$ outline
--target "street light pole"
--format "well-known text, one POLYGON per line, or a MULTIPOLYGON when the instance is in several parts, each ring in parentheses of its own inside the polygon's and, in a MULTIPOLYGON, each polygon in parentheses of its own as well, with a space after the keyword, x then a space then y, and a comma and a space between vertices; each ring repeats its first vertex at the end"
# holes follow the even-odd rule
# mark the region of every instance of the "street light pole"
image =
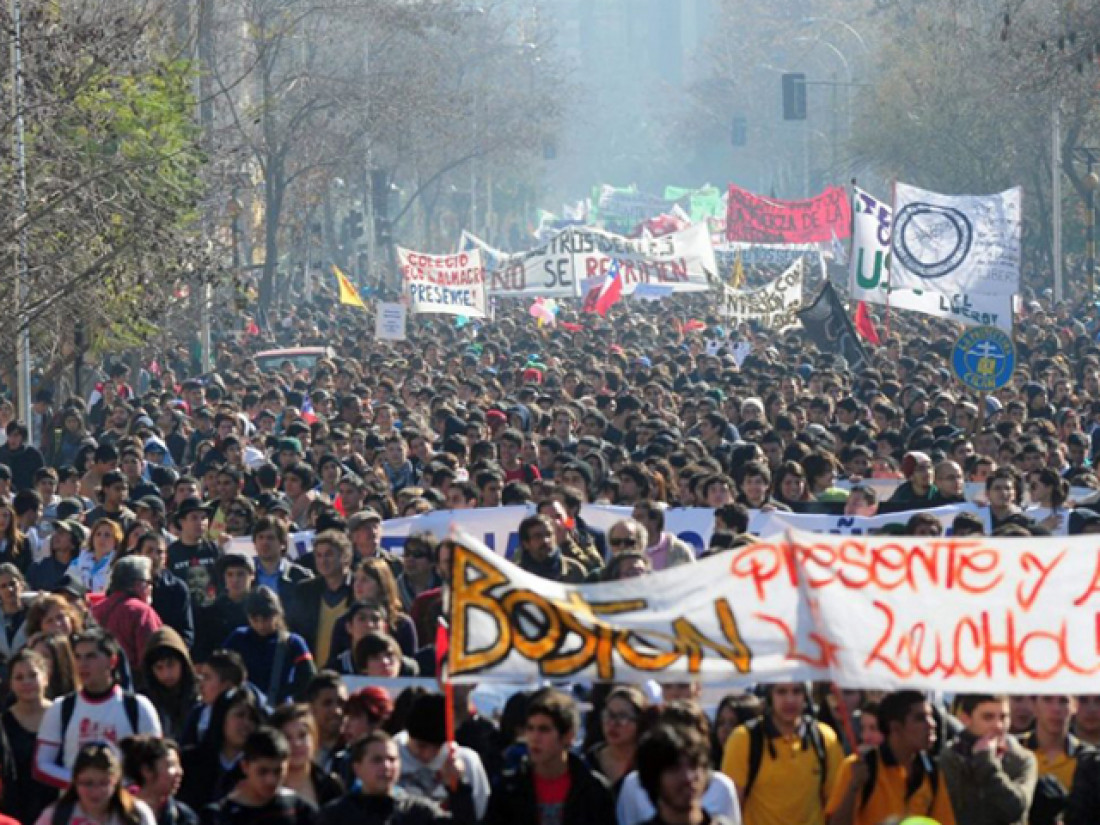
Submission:
POLYGON ((1100 148, 1078 147, 1073 152, 1075 159, 1085 160, 1086 168, 1086 174, 1082 182, 1087 193, 1086 198, 1086 261, 1088 277, 1088 297, 1090 301, 1094 299, 1096 286, 1096 271, 1097 267, 1096 244, 1096 193, 1100 185, 1100 176, 1094 170, 1094 166, 1100 162, 1100 148))

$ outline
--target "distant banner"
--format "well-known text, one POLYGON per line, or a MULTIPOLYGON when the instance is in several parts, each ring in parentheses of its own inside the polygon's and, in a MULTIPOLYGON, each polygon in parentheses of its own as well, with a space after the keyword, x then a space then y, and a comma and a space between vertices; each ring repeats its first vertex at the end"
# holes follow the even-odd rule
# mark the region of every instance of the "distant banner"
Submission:
POLYGON ((730 184, 727 208, 726 240, 760 243, 808 243, 831 242, 834 238, 847 238, 850 233, 851 209, 846 191, 841 187, 831 187, 812 199, 791 201, 766 198, 730 184))
POLYGON ((674 292, 696 292, 709 290, 717 275, 713 247, 705 225, 692 225, 682 231, 656 238, 627 238, 590 227, 569 227, 557 234, 546 244, 526 252, 509 255, 495 250, 468 232, 463 232, 461 249, 482 249, 487 256, 489 293, 497 298, 579 297, 581 282, 606 275, 612 259, 620 260, 624 295, 631 295, 638 284, 662 284, 671 286, 674 292))
POLYGON ((752 511, 749 530, 764 539, 783 534, 787 529, 796 529, 808 532, 839 535, 869 535, 874 534, 889 526, 905 525, 917 512, 933 516, 943 525, 945 533, 949 532, 955 517, 964 512, 978 513, 979 508, 971 502, 921 510, 906 511, 867 517, 823 514, 804 514, 774 511, 765 512, 752 511))
POLYGON ((852 299, 920 313, 959 323, 966 326, 988 325, 1011 330, 1013 321, 1012 296, 1011 292, 946 294, 940 291, 895 288, 889 280, 892 208, 857 187, 853 204, 853 238, 850 262, 850 291, 852 299))
POLYGON ((715 246, 715 254, 720 267, 732 267, 739 255, 744 266, 789 266, 803 256, 808 255, 815 257, 821 253, 818 244, 764 244, 733 242, 723 242, 715 246))
POLYGON ((636 683, 699 680, 715 686, 786 681, 832 681, 846 688, 935 690, 956 693, 1079 694, 1093 692, 1100 672, 1100 549, 1091 537, 1019 540, 987 537, 947 538, 827 536, 791 531, 784 535, 640 578, 578 586, 563 585, 526 573, 468 536, 457 533, 451 580, 450 672, 457 682, 531 682, 554 679, 636 683))
POLYGON ((891 231, 890 283, 892 287, 939 293, 952 299, 981 294, 1009 296, 1019 291, 1021 259, 1022 195, 1019 187, 989 196, 945 195, 898 183, 895 192, 895 205, 891 231))
POLYGON ((676 204, 675 200, 670 201, 658 196, 640 192, 634 187, 618 188, 607 185, 602 185, 597 188, 595 195, 595 218, 608 227, 626 231, 639 223, 667 212, 676 204))
POLYGON ((429 255, 397 247, 399 265, 402 275, 405 295, 408 299, 410 311, 414 313, 450 314, 472 318, 484 318, 488 316, 488 305, 485 272, 479 250, 465 251, 452 255, 429 255))
POLYGON ((764 329, 779 330, 798 323, 797 314, 802 305, 804 260, 800 258, 774 281, 760 288, 748 290, 733 289, 727 286, 722 286, 722 296, 720 300, 719 314, 729 319, 731 324, 755 322, 764 329))
POLYGON ((703 222, 710 218, 723 217, 725 212, 722 195, 717 187, 708 184, 698 189, 693 189, 671 186, 666 186, 663 193, 666 201, 671 201, 681 204, 690 216, 692 222, 703 222))

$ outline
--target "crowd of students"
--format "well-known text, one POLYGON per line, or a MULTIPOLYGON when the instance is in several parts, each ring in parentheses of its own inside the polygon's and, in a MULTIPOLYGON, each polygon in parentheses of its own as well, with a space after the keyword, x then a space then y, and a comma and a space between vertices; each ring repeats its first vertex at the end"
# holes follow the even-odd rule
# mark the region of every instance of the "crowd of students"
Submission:
POLYGON ((263 823, 350 822, 715 823, 871 825, 893 816, 926 815, 943 824, 1100 822, 1100 701, 1095 697, 929 697, 908 690, 881 696, 787 684, 729 696, 709 715, 700 706, 699 685, 574 685, 516 692, 497 719, 480 714, 460 688, 453 707, 456 741, 448 742, 444 696, 421 688, 347 690, 345 677, 435 676, 435 628, 445 609, 452 544, 415 531, 396 553, 384 549, 387 520, 442 510, 530 503, 534 513, 518 522, 517 564, 542 578, 575 584, 646 575, 748 542, 753 511, 905 515, 893 529, 924 536, 944 530, 924 509, 967 502, 967 481, 982 491, 954 521, 954 531, 1024 537, 1100 530, 1093 457, 1100 445, 1100 352, 1093 329, 1068 309, 1029 301, 1018 331, 1019 369, 1015 383, 983 400, 949 388, 950 330, 927 320, 898 318, 871 365, 857 371, 798 336, 723 325, 697 297, 615 306, 607 319, 562 311, 555 326, 540 326, 519 307, 499 306, 492 324, 416 319, 404 343, 374 342, 369 320, 324 299, 270 316, 270 332, 221 336, 216 370, 194 377, 182 351, 106 368, 90 397, 59 398, 39 385, 30 421, 16 421, 10 404, 0 404, 0 648, 7 688, 3 725, 3 811, 25 823, 263 823), (668 507, 712 507, 717 529, 701 551, 666 529, 668 507), (337 356, 261 372, 252 353, 269 346, 331 346, 337 356), (585 522, 584 506, 594 502, 629 506, 631 515, 602 532, 585 522), (733 342, 753 346, 735 358, 733 342))

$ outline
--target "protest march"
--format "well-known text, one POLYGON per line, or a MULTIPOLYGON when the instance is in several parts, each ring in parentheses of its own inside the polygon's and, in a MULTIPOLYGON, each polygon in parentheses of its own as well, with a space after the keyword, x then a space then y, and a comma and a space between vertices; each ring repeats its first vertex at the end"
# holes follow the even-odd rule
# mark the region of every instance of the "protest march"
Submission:
POLYGON ((0 14, 11 60, 0 85, 11 94, 3 239, 10 339, 0 364, 0 825, 1100 825, 1100 325, 1095 232, 1100 149, 1092 148, 1100 17, 1088 4, 1035 4, 854 3, 625 3, 429 8, 384 0, 329 8, 105 1, 102 9, 17 0, 0 14), (1004 87, 965 74, 987 39, 1004 45, 1004 87), (1000 115, 1007 94, 1026 96, 1019 121, 1000 115))

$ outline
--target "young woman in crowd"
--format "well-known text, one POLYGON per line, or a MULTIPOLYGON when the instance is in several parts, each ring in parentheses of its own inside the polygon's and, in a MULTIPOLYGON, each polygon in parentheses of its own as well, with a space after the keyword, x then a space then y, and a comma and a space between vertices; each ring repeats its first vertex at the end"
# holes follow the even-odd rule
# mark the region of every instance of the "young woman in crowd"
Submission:
POLYGON ((55 804, 47 808, 38 819, 36 825, 156 825, 155 816, 145 803, 133 797, 122 783, 122 767, 112 745, 99 743, 91 743, 83 746, 76 757, 72 773, 72 783, 55 804))
POLYGON ((40 654, 46 663, 48 680, 45 693, 50 700, 56 700, 81 688, 76 666, 76 662, 69 636, 58 633, 49 633, 41 632, 28 639, 27 648, 40 654))
POLYGON ((23 573, 13 564, 4 561, 0 566, 0 617, 3 621, 0 625, 0 661, 8 659, 25 644, 28 634, 26 620, 28 608, 24 598, 26 583, 23 573))
POLYGON ((642 691, 633 686, 620 686, 613 689, 604 702, 599 716, 604 740, 592 748, 585 756, 588 766, 603 776, 616 794, 624 777, 635 768, 635 758, 639 741, 648 727, 649 703, 642 691))
POLYGON ((282 784, 318 808, 342 796, 345 786, 339 779, 321 768, 314 761, 318 739, 316 724, 308 704, 286 704, 277 709, 271 716, 270 724, 281 731, 286 736, 289 746, 288 772, 282 784))
POLYGON ((264 715, 253 693, 246 688, 236 688, 225 692, 214 701, 206 731, 199 743, 184 750, 182 760, 184 776, 179 792, 179 798, 194 810, 200 810, 209 803, 221 799, 232 790, 240 776, 239 762, 247 737, 264 723, 264 715))
MULTIPOLYGON (((372 600, 380 602, 389 609, 389 631, 401 647, 404 655, 414 656, 418 648, 418 639, 415 625, 410 617, 403 611, 398 587, 389 563, 382 558, 375 557, 362 560, 354 571, 352 583, 355 600, 372 600)), ((336 644, 337 640, 334 634, 333 649, 337 649, 336 644)))
POLYGON ((10 754, 15 779, 19 785, 4 789, 3 810, 23 822, 34 822, 39 815, 57 796, 56 790, 43 783, 23 780, 32 777, 38 732, 46 712, 52 703, 46 694, 50 666, 42 655, 29 648, 24 648, 12 656, 8 663, 8 692, 13 701, 0 718, 10 754))
POLYGON ((9 501, 0 501, 0 563, 11 563, 24 573, 28 570, 33 560, 29 542, 19 528, 14 509, 9 501))
POLYGON ((73 564, 82 584, 92 593, 102 593, 106 591, 110 580, 110 572, 120 552, 124 536, 122 528, 113 520, 106 518, 101 518, 93 525, 87 548, 82 551, 73 564))

